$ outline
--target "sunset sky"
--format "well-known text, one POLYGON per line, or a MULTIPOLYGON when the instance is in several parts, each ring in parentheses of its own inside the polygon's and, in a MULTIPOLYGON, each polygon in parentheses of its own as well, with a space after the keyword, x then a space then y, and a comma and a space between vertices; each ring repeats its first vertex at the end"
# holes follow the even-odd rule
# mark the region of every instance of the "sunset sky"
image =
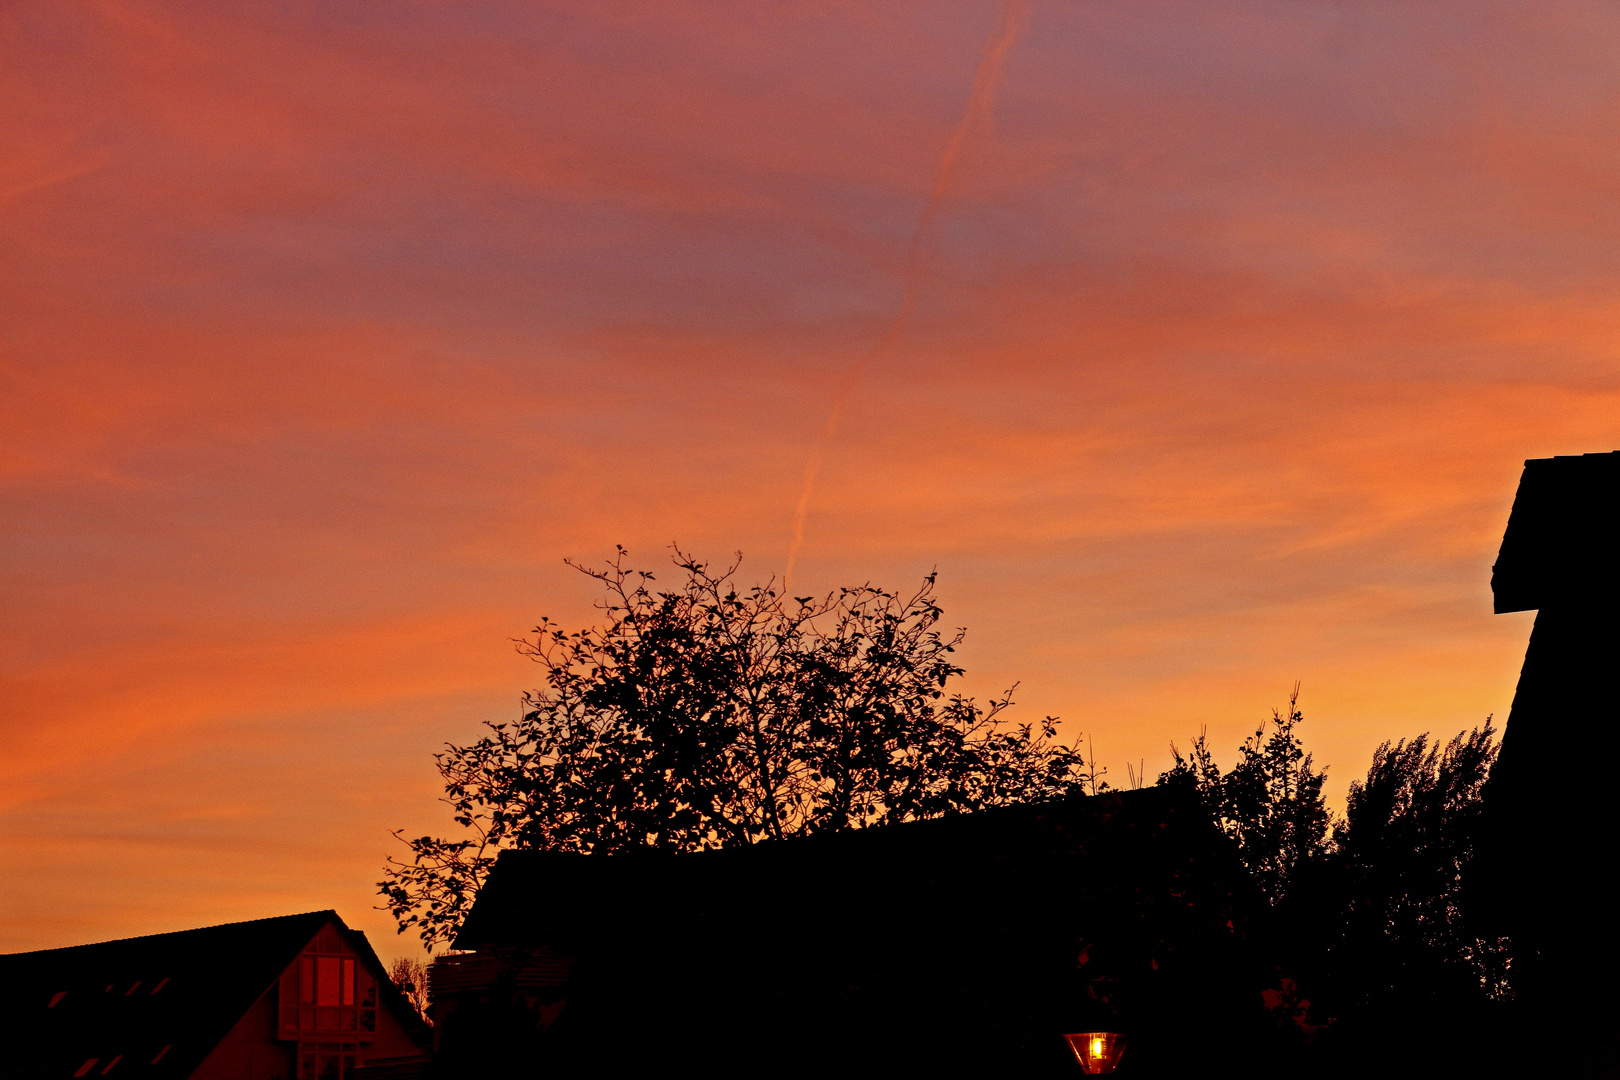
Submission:
POLYGON ((723 3, 21 2, 0 7, 0 945, 9 952, 334 906, 390 957, 412 948, 372 906, 391 831, 445 832, 431 752, 516 712, 537 671, 510 644, 545 615, 572 627, 592 620, 590 585, 561 560, 602 561, 621 543, 641 565, 664 566, 671 541, 761 579, 785 570, 804 478, 847 379, 848 401, 822 448, 794 572, 795 593, 866 581, 902 588, 937 567, 948 622, 968 628, 968 689, 986 695, 1019 681, 1017 714, 1061 716, 1123 786, 1128 762, 1154 777, 1203 725, 1223 757, 1301 681, 1306 743, 1329 768, 1335 804, 1381 740, 1505 719, 1533 613, 1491 615, 1489 572, 1524 458, 1620 448, 1620 8, 1600 3, 1114 2, 1095 0, 723 3))

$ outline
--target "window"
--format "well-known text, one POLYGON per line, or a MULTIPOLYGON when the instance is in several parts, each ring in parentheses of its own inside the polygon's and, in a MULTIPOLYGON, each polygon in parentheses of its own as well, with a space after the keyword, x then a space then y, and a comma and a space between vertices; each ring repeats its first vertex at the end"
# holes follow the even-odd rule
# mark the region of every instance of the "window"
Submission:
POLYGON ((330 928, 317 935, 281 980, 280 1038, 315 1044, 334 1038, 372 1040, 376 1026, 376 982, 347 941, 330 928))
POLYGON ((357 1044, 337 1042, 303 1042, 299 1044, 298 1063, 298 1080, 352 1080, 356 1066, 357 1044))
POLYGON ((341 959, 336 956, 317 956, 316 1004, 320 1006, 339 1006, 339 970, 341 959))

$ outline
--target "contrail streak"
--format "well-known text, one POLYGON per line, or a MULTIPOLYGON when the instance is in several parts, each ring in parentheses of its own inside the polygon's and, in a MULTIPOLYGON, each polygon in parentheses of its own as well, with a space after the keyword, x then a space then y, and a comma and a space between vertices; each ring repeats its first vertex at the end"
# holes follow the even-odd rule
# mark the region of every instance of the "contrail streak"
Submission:
POLYGON ((892 348, 907 325, 915 307, 928 240, 969 134, 991 114, 1007 55, 1026 24, 1030 0, 1003 0, 996 26, 978 66, 964 113, 944 147, 930 194, 913 231, 904 266, 905 286, 898 312, 878 341, 847 369, 840 380, 830 414, 811 451, 793 521, 792 536, 783 582, 784 593, 790 588, 793 572, 803 543, 806 521, 818 474, 830 443, 836 434, 851 392, 868 366, 892 348))

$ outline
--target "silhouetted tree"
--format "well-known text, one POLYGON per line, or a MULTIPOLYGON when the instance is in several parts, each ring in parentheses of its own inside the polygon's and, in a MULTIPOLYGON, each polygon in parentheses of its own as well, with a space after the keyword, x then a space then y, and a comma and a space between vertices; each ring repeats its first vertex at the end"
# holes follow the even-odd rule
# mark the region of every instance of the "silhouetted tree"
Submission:
POLYGON ((1350 1062, 1369 1045, 1381 1045, 1393 1075, 1493 1075, 1506 1059, 1492 1047, 1499 1029, 1508 1024, 1510 957, 1507 941, 1489 931, 1482 916, 1477 854, 1482 842, 1483 789, 1498 750, 1489 721, 1439 746, 1424 735, 1379 746, 1365 778, 1350 785, 1345 819, 1336 825, 1329 855, 1314 866, 1276 916, 1280 951, 1313 1000, 1312 1013, 1328 1030, 1319 1048, 1322 1076, 1360 1074, 1350 1062))
POLYGON ((428 1020, 428 1010, 429 1004, 427 978, 427 966, 421 959, 414 957, 399 957, 394 960, 389 969, 389 978, 406 998, 424 1021, 428 1020))
POLYGON ((1097 785, 1078 748, 1057 743, 1054 718, 1017 726, 1003 722, 1012 692, 984 704, 947 690, 962 670, 951 658, 964 633, 943 636, 932 574, 909 596, 862 584, 819 597, 781 597, 769 583, 741 590, 734 582, 737 563, 717 572, 676 549, 674 563, 685 579, 670 591, 655 591, 653 574, 629 570, 621 550, 604 569, 576 567, 604 586, 604 626, 569 633, 545 619, 519 647, 541 665, 545 687, 527 695, 520 721, 488 724, 490 735, 435 756, 455 818, 468 837, 410 839, 411 861, 390 860, 379 888, 402 931, 413 926, 427 945, 452 938, 497 852, 504 847, 598 853, 646 848, 691 851, 904 821, 1057 796, 1097 785))
POLYGON ((1491 724, 1459 734, 1441 747, 1426 735, 1379 745, 1365 779, 1350 784, 1345 819, 1332 823, 1322 794, 1323 776, 1299 740, 1298 686, 1285 713, 1280 710, 1239 748, 1238 765, 1223 774, 1201 733, 1185 757, 1173 748, 1176 763, 1159 781, 1195 786, 1215 823, 1230 837, 1272 907, 1269 923, 1285 992, 1277 995, 1278 1014, 1320 1036, 1310 1075, 1359 1075, 1367 1046, 1382 1046, 1381 1066, 1403 1075, 1449 1075, 1489 1067, 1489 1035, 1510 996, 1510 943, 1492 930, 1485 917, 1479 859, 1485 825, 1483 792, 1499 747, 1491 724))
POLYGON ((1239 856, 1268 900, 1275 905, 1286 897, 1303 868, 1327 854, 1331 821, 1323 792, 1326 773, 1314 767, 1312 755, 1304 751, 1297 729, 1304 719, 1298 707, 1300 688, 1296 683, 1285 712, 1276 709, 1239 748, 1238 763, 1223 775, 1207 745, 1207 731, 1199 733, 1185 758, 1172 743, 1175 765, 1159 778, 1161 782, 1194 784, 1219 827, 1236 842, 1239 856))
POLYGON ((1489 718, 1484 726, 1455 736, 1442 747, 1425 736, 1379 745, 1365 781, 1354 782, 1349 789, 1346 818, 1334 831, 1335 860, 1344 911, 1335 980, 1362 1004, 1385 1002, 1419 1006, 1444 999, 1499 998, 1508 994, 1506 941, 1485 931, 1473 872, 1484 825, 1482 793, 1499 748, 1489 718))

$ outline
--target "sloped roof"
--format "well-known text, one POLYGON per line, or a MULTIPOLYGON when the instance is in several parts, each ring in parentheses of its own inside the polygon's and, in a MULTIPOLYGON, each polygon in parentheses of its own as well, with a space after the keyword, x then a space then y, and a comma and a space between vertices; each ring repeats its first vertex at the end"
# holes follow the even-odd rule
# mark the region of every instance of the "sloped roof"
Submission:
POLYGON ((1599 597, 1611 598, 1620 585, 1620 451, 1527 460, 1492 575, 1495 613, 1538 609, 1560 601, 1582 602, 1599 597))
MULTIPOLYGON (((479 950, 545 949, 573 960, 566 1006, 545 1036, 507 1049, 509 1059, 543 1063, 559 1074, 701 1065, 718 1075, 746 1074, 750 1063, 792 1056, 792 1074, 853 1059, 903 1070, 967 1068, 972 1062, 1029 1076, 1075 1069, 1058 1036, 1065 1031, 1124 1027, 1139 1039, 1134 1058, 1172 1056, 1218 1027, 1228 1040, 1256 1030, 1264 982, 1276 977, 1251 945, 1249 917, 1257 897, 1230 847, 1188 789, 1160 787, 696 854, 599 856, 536 852, 503 852, 467 919, 455 946, 479 950)), ((457 1033, 444 1029, 440 1048, 453 1056, 457 1033)), ((463 1046, 489 1042, 488 1025, 463 1046)))
POLYGON ((106 1076, 159 1079, 187 1077, 328 922, 335 923, 361 954, 380 969, 380 963, 361 932, 348 930, 334 911, 326 910, 42 951, 0 955, 0 1009, 10 1036, 0 1062, 0 1076, 68 1078, 89 1058, 99 1059, 89 1076, 100 1076, 114 1057, 119 1059, 106 1076))

